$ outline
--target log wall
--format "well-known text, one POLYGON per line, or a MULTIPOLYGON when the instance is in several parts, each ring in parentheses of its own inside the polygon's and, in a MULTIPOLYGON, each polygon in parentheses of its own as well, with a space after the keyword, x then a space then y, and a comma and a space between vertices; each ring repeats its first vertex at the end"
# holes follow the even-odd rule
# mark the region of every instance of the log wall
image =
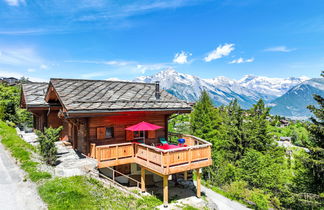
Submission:
POLYGON ((143 121, 161 126, 162 128, 155 131, 155 135, 149 134, 149 132, 146 132, 146 137, 145 142, 148 144, 154 143, 158 143, 160 137, 166 137, 167 128, 165 128, 167 117, 167 115, 163 113, 156 114, 148 113, 132 113, 128 114, 121 114, 113 116, 99 117, 94 117, 88 118, 89 134, 89 141, 97 144, 98 145, 121 143, 126 142, 126 127, 136 124, 143 121), (97 134, 97 127, 114 127, 114 137, 109 139, 98 139, 97 134), (155 138, 149 138, 153 136, 155 138))

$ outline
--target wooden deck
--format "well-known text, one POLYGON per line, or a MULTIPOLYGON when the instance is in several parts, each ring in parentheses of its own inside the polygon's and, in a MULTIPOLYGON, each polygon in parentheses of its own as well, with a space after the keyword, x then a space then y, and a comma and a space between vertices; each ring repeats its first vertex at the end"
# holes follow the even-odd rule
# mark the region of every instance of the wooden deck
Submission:
POLYGON ((211 155, 211 143, 197 137, 189 135, 175 134, 170 134, 170 135, 186 139, 186 143, 187 147, 183 147, 174 149, 166 150, 161 149, 151 146, 145 144, 129 143, 114 144, 98 146, 91 144, 90 152, 90 156, 98 160, 99 162, 98 167, 101 168, 114 166, 123 164, 136 163, 148 170, 163 176, 195 169, 197 169, 208 166, 212 164, 211 155))

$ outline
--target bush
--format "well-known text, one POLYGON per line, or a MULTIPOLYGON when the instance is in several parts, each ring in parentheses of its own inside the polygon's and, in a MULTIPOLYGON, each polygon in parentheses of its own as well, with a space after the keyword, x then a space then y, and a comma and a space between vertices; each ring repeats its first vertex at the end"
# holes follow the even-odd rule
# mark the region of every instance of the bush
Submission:
POLYGON ((40 152, 41 154, 44 158, 47 164, 51 165, 55 165, 57 159, 56 155, 57 153, 57 149, 55 144, 56 143, 54 142, 59 140, 60 131, 61 132, 63 128, 61 125, 59 128, 45 128, 44 132, 38 131, 36 131, 37 137, 38 135, 38 140, 40 144, 40 152))
MULTIPOLYGON (((261 190, 256 188, 250 189, 248 187, 248 183, 244 181, 235 181, 228 185, 224 186, 224 190, 228 193, 229 193, 231 198, 232 197, 238 200, 242 200, 247 203, 251 205, 257 209, 268 209, 271 204, 270 197, 271 196, 265 193, 265 192, 261 190)), ((277 201, 276 206, 280 207, 280 203, 279 201, 279 205, 277 201)))

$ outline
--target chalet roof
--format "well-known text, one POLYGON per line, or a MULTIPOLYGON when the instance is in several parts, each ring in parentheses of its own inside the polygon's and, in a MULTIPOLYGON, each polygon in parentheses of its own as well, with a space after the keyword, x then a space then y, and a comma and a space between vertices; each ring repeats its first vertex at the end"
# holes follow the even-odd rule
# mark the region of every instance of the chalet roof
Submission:
POLYGON ((26 105, 30 107, 47 107, 48 105, 48 104, 45 100, 45 95, 48 85, 48 83, 28 83, 22 85, 22 93, 24 96, 26 105))
POLYGON ((187 103, 170 94, 164 90, 159 91, 161 96, 158 100, 155 95, 155 83, 149 83, 128 82, 120 81, 94 80, 65 79, 54 78, 50 80, 50 83, 59 97, 60 101, 67 111, 72 113, 85 112, 103 112, 120 111, 155 110, 191 110, 191 106, 187 103))

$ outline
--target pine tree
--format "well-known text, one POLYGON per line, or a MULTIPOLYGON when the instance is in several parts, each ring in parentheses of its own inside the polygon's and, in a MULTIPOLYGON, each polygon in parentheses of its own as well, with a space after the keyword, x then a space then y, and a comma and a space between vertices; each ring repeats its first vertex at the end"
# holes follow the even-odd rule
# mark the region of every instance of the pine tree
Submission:
POLYGON ((215 141, 216 136, 217 137, 219 133, 220 121, 218 111, 213 105, 213 104, 207 92, 203 91, 198 102, 195 105, 190 117, 190 122, 191 126, 192 134, 196 136, 211 142, 215 141))
POLYGON ((267 119, 269 116, 269 108, 266 107, 262 99, 261 99, 246 113, 248 113, 245 131, 246 135, 246 140, 244 143, 244 148, 252 148, 258 151, 265 151, 270 148, 269 147, 272 141, 272 140, 269 134, 268 127, 268 123, 269 123, 267 119))
MULTIPOLYGON (((318 107, 311 105, 307 107, 314 115, 311 119, 312 123, 309 127, 309 131, 311 135, 312 140, 314 143, 314 147, 310 148, 310 157, 305 160, 305 165, 311 170, 311 174, 313 182, 311 187, 312 187, 314 193, 324 193, 324 98, 319 95, 314 95, 314 99, 318 103, 318 107)), ((321 76, 324 77, 324 71, 322 71, 321 76)))
POLYGON ((231 152, 227 154, 229 159, 233 160, 237 160, 241 158, 244 152, 244 147, 243 143, 245 138, 244 135, 244 131, 243 124, 244 114, 242 109, 238 103, 237 99, 231 101, 227 108, 227 112, 224 121, 225 131, 226 135, 224 145, 223 143, 223 148, 231 152))
POLYGON ((213 179, 217 176, 216 172, 218 167, 219 161, 219 153, 218 146, 221 139, 220 137, 221 129, 221 120, 219 110, 213 106, 213 104, 207 92, 203 91, 198 102, 196 103, 192 112, 190 116, 190 121, 192 134, 196 136, 206 140, 212 143, 212 153, 213 165, 209 167, 203 169, 203 176, 207 179, 213 179))
MULTIPOLYGON (((314 100, 317 102, 319 107, 318 108, 313 105, 309 105, 307 108, 314 114, 314 117, 311 117, 312 124, 309 128, 309 130, 312 136, 312 138, 315 144, 315 146, 319 147, 324 148, 324 99, 322 96, 314 94, 314 100)), ((324 77, 324 71, 322 71, 321 76, 324 77)))

